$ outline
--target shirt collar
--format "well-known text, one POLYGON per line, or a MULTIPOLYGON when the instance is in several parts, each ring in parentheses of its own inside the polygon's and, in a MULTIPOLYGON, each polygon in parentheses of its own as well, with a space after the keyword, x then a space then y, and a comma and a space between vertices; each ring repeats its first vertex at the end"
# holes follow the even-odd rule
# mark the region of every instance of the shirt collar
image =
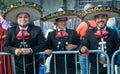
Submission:
POLYGON ((19 26, 20 30, 23 29, 27 30, 28 28, 28 26, 24 28, 19 26))
MULTIPOLYGON (((102 28, 105 30, 106 30, 106 27, 102 28)), ((101 30, 99 29, 101 28, 97 27, 98 30, 101 30)))
MULTIPOLYGON (((64 28, 63 31, 66 31, 66 28, 64 28)), ((62 30, 58 28, 58 31, 62 30)))

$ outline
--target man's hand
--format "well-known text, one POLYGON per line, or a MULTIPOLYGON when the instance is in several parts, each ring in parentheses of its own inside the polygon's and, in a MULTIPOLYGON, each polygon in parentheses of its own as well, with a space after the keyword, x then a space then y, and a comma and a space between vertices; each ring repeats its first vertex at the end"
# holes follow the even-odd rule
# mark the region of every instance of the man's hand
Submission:
POLYGON ((27 55, 31 53, 31 52, 30 48, 21 48, 22 54, 23 55, 27 55))
POLYGON ((81 53, 87 53, 88 52, 88 48, 85 46, 84 46, 80 49, 81 53))
POLYGON ((21 48, 16 48, 15 53, 16 56, 19 56, 23 54, 23 51, 22 53, 21 48))
POLYGON ((22 55, 26 55, 31 54, 31 49, 29 48, 16 48, 15 53, 15 55, 19 56, 22 55))
POLYGON ((66 48, 67 50, 71 50, 76 48, 77 46, 78 45, 68 44, 67 43, 66 48))

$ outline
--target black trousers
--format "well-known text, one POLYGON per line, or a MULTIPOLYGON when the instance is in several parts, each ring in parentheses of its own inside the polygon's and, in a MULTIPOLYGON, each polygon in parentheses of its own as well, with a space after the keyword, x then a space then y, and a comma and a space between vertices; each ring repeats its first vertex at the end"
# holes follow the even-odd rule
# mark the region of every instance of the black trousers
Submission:
MULTIPOLYGON (((103 64, 99 63, 99 69, 98 70, 99 74, 107 74, 107 67, 104 67, 103 64)), ((97 74, 97 63, 91 63, 91 65, 90 74, 97 74)))
POLYGON ((50 68, 50 74, 55 74, 55 68, 56 70, 56 74, 65 74, 65 64, 67 68, 66 67, 67 74, 76 74, 76 69, 75 64, 74 60, 75 62, 74 57, 73 55, 67 55, 66 64, 65 63, 64 55, 56 55, 57 58, 56 59, 54 64, 54 58, 51 59, 50 68))
MULTIPOLYGON (((27 68, 25 69, 25 71, 26 69, 25 74, 34 74, 34 69, 33 64, 25 67, 27 68)), ((22 65, 22 67, 18 65, 14 67, 17 69, 16 70, 16 74, 24 74, 24 70, 22 65)), ((35 73, 38 74, 39 74, 39 64, 36 64, 35 67, 35 73)))

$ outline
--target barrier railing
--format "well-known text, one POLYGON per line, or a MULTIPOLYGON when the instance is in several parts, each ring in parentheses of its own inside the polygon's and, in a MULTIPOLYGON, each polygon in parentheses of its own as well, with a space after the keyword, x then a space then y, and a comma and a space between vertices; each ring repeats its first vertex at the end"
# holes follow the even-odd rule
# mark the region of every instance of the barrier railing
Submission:
MULTIPOLYGON (((79 51, 68 51, 70 52, 66 51, 53 51, 52 54, 76 54, 76 58, 75 56, 76 60, 75 58, 76 68, 76 74, 78 74, 78 73, 77 66, 78 68, 77 64, 78 60, 77 62, 77 55, 79 55, 79 51)), ((110 60, 108 55, 104 52, 100 50, 90 50, 87 52, 92 53, 96 53, 100 54, 101 53, 105 55, 107 62, 107 74, 110 74, 110 60)), ((98 70, 97 74, 99 74, 98 71, 99 73, 99 68, 97 68, 98 70)), ((44 52, 40 52, 43 54, 44 54, 44 52)), ((97 62, 98 64, 98 60, 97 58, 97 62)), ((54 73, 56 74, 56 72, 54 73)), ((67 74, 67 72, 65 73, 67 74)), ((66 62, 66 61, 65 60, 65 62, 66 62)), ((97 64, 97 66, 98 66, 98 65, 97 64)), ((65 69, 66 69, 66 68, 65 67, 65 69)))
MULTIPOLYGON (((77 58, 79 54, 79 51, 53 51, 52 54, 64 54, 65 55, 65 72, 67 74, 66 54, 74 54, 75 55, 75 67, 76 67, 76 74, 78 74, 78 70, 81 71, 78 69, 78 58, 77 58)), ((110 74, 110 61, 109 61, 109 58, 108 55, 104 52, 100 50, 89 50, 89 53, 98 53, 98 54, 101 53, 105 55, 107 62, 107 74, 110 74)), ((16 71, 15 71, 15 61, 14 61, 14 55, 12 55, 8 53, 0 52, 0 55, 11 55, 11 59, 12 59, 12 68, 13 68, 13 74, 16 74, 16 71)), ((24 67, 24 74, 26 74, 26 68, 25 67, 27 66, 25 64, 23 64, 23 67, 24 67)), ((34 74, 36 74, 36 72, 35 72, 35 61, 33 61, 33 67, 34 67, 34 74)), ((44 52, 36 53, 35 55, 40 55, 40 54, 44 54, 44 52)), ((23 57, 23 63, 25 63, 25 58, 23 57)), ((43 58, 43 62, 45 62, 45 57, 43 58)), ((33 54, 33 60, 35 60, 35 58, 33 54)), ((54 55, 53 58, 56 58, 54 55)), ((98 70, 98 72, 100 71, 98 70)), ((56 68, 53 68, 56 69, 56 68)), ((98 61, 97 61, 98 62, 98 61)), ((55 70, 56 71, 56 70, 55 70)), ((56 73, 56 72, 55 72, 56 73)), ((6 73, 5 73, 6 74, 6 73)), ((99 73, 98 74, 99 74, 99 73)))
MULTIPOLYGON (((11 62, 12 68, 11 66, 12 70, 12 74, 16 74, 15 69, 15 65, 13 60, 15 59, 13 57, 15 56, 9 53, 4 52, 0 52, 0 57, 4 56, 3 57, 3 58, 0 59, 0 61, 4 63, 4 67, 3 65, 4 69, 4 74, 7 74, 7 72, 6 68, 7 70, 6 65, 6 61, 5 57, 7 56, 11 56, 11 62), (3 59, 3 60, 2 61, 2 59, 3 59)), ((7 59, 7 61, 8 61, 8 60, 7 59)), ((1 72, 0 71, 0 73, 1 73, 1 72)))
MULTIPOLYGON (((64 59, 65 59, 65 74, 67 74, 67 64, 66 63, 67 60, 66 60, 66 54, 75 54, 75 64, 76 66, 75 67, 76 67, 76 74, 78 74, 78 58, 77 57, 79 55, 79 51, 54 51, 52 52, 52 55, 54 55, 54 54, 64 54, 65 57, 64 59)), ((41 52, 36 54, 44 54, 44 52, 41 52)), ((53 56, 53 58, 57 58, 55 56, 53 56)), ((55 74, 56 74, 56 70, 55 70, 55 74)), ((53 63, 56 64, 56 63, 53 63)), ((54 60, 54 61, 56 61, 54 60)), ((56 68, 55 69, 56 69, 56 68)))
POLYGON ((111 74, 114 74, 115 70, 114 66, 115 64, 115 58, 119 53, 120 55, 120 49, 116 51, 115 51, 112 57, 111 62, 111 74))
MULTIPOLYGON (((107 74, 110 74, 110 61, 109 57, 104 51, 98 50, 90 50, 87 52, 92 53, 99 53, 97 54, 101 53, 105 55, 107 63, 107 74)), ((98 69, 98 57, 97 59, 97 69, 98 69)), ((97 74, 100 74, 98 72, 100 71, 98 70, 97 70, 97 74)))

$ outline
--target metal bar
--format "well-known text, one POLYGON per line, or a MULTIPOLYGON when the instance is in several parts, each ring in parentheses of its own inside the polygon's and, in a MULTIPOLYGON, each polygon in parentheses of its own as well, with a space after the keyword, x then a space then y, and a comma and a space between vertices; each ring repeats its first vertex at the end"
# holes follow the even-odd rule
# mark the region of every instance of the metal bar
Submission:
POLYGON ((54 73, 56 74, 56 55, 54 55, 54 73))
POLYGON ((111 74, 114 74, 114 70, 115 72, 114 67, 114 61, 117 54, 120 53, 120 49, 116 51, 115 51, 112 57, 111 62, 111 74))
POLYGON ((77 70, 78 68, 77 63, 78 65, 77 58, 77 54, 75 54, 75 60, 76 70, 76 74, 78 74, 77 70))
POLYGON ((43 2, 44 4, 43 0, 40 0, 40 4, 43 8, 43 2))
MULTIPOLYGON (((7 74, 6 71, 7 71, 6 68, 6 63, 5 65, 6 59, 4 54, 3 58, 4 64, 4 70, 5 74, 7 74)), ((2 57, 2 56, 1 55, 1 57, 2 57)))
POLYGON ((64 11, 65 10, 67 10, 67 0, 63 0, 64 11))
POLYGON ((89 74, 89 65, 88 56, 86 56, 86 60, 87 58, 86 63, 87 74, 89 74))
POLYGON ((11 54, 11 60, 12 66, 13 74, 16 74, 15 62, 15 58, 13 54, 11 54))
POLYGON ((35 68, 36 70, 35 65, 35 55, 33 55, 33 62, 34 74, 36 74, 36 71, 35 68))
POLYGON ((26 70, 25 61, 25 56, 23 56, 23 64, 24 74, 26 74, 26 70))
POLYGON ((97 59, 97 74, 99 74, 99 66, 98 61, 99 63, 98 59, 99 61, 98 57, 98 53, 96 54, 97 58, 96 61, 97 59))
POLYGON ((74 9, 77 10, 78 8, 78 0, 75 0, 75 2, 74 9))
POLYGON ((66 54, 64 55, 65 67, 65 74, 67 74, 67 59, 66 61, 67 57, 66 59, 66 54))

